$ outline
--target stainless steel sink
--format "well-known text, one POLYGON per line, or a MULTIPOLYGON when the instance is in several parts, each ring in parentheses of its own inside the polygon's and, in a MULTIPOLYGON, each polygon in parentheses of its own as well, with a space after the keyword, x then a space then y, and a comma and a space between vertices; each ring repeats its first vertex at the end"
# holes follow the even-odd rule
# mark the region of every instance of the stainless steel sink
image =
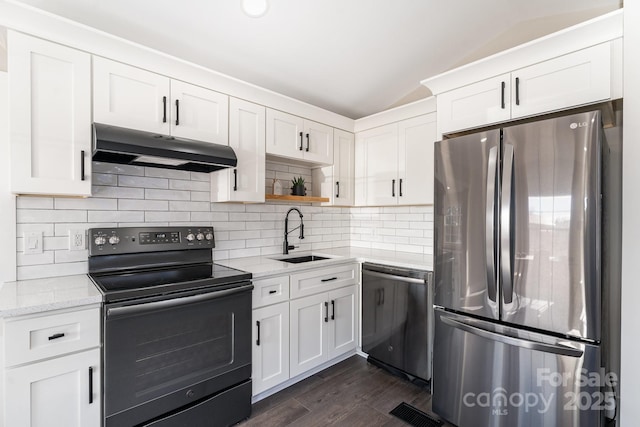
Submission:
POLYGON ((302 263, 316 261, 330 259, 327 257, 320 256, 314 255, 308 255, 304 256, 290 258, 280 259, 278 260, 289 263, 302 263))

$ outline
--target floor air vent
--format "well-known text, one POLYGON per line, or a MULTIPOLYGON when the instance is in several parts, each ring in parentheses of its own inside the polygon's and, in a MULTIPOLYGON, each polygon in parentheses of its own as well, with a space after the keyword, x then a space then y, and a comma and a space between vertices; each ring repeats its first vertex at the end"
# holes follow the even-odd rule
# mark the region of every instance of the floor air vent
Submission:
POLYGON ((411 425, 417 427, 440 427, 443 423, 433 418, 427 414, 404 402, 403 402, 391 411, 390 414, 411 425))

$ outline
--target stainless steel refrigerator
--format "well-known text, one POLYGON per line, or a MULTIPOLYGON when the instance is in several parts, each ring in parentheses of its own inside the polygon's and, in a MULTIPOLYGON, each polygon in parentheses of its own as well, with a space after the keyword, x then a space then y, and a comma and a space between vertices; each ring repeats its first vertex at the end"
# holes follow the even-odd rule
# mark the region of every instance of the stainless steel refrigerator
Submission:
POLYGON ((601 365, 601 280, 600 245, 602 131, 600 113, 596 111, 495 129, 441 141, 435 144, 435 204, 434 208, 435 328, 433 382, 433 411, 460 427, 495 426, 513 427, 572 426, 589 427, 602 425, 601 408, 612 405, 611 396, 603 392, 601 365))

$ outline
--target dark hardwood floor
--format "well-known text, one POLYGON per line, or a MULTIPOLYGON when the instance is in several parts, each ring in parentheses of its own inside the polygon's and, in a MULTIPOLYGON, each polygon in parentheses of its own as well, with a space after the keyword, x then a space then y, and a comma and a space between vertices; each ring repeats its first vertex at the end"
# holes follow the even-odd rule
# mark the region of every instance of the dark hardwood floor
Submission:
POLYGON ((256 426, 345 426, 355 427, 386 426, 408 426, 403 422, 388 413, 403 401, 431 415, 431 396, 428 391, 370 364, 363 358, 357 355, 316 374, 280 392, 260 401, 253 405, 251 418, 238 425, 243 427, 256 426))

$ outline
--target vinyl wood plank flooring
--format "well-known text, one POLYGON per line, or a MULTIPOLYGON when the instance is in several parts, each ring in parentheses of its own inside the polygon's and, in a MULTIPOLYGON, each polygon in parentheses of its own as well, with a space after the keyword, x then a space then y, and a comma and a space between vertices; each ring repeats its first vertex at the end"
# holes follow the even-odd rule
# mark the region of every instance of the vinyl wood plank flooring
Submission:
POLYGON ((404 401, 423 411, 431 414, 431 396, 427 390, 395 376, 369 363, 361 356, 353 356, 253 405, 251 418, 238 425, 242 427, 256 426, 269 427, 297 426, 304 427, 338 426, 353 427, 400 427, 409 425, 387 413, 393 408, 404 401))

